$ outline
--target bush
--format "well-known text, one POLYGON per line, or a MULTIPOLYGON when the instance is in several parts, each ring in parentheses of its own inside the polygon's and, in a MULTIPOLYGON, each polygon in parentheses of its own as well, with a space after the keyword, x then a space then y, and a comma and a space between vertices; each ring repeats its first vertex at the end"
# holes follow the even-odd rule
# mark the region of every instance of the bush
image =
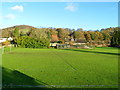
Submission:
POLYGON ((38 48, 49 47, 50 42, 48 42, 50 41, 45 39, 43 40, 39 40, 32 38, 28 36, 22 36, 17 38, 13 41, 17 44, 18 47, 29 48, 38 48))
POLYGON ((7 46, 11 43, 8 41, 4 41, 6 42, 2 42, 2 43, 3 46, 7 46))
POLYGON ((62 42, 64 41, 61 40, 57 41, 57 43, 64 43, 62 42))

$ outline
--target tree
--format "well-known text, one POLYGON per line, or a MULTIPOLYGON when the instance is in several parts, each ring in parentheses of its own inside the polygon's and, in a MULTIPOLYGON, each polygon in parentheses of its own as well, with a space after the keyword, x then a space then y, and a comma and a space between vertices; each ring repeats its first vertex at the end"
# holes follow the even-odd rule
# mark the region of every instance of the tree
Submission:
POLYGON ((34 38, 40 41, 44 39, 47 39, 45 40, 50 39, 48 37, 48 32, 47 34, 44 30, 46 29, 32 29, 30 30, 28 35, 32 38, 34 38))
POLYGON ((21 36, 27 35, 26 34, 25 35, 23 31, 21 31, 20 33, 20 37, 21 36))
POLYGON ((78 29, 76 30, 80 32, 84 30, 82 28, 78 28, 78 29))
POLYGON ((58 34, 59 39, 65 40, 67 37, 68 39, 69 31, 62 28, 58 28, 55 30, 59 33, 58 34))
POLYGON ((103 39, 103 34, 100 32, 98 32, 98 34, 99 38, 98 36, 99 41, 102 41, 103 39))
POLYGON ((79 39, 81 36, 80 37, 80 32, 78 31, 74 31, 74 37, 75 39, 79 39))
POLYGON ((91 31, 90 34, 92 40, 95 40, 95 35, 93 31, 91 31))
POLYGON ((111 39, 111 46, 120 46, 120 30, 116 30, 118 31, 114 31, 113 35, 111 39))
POLYGON ((94 34, 94 40, 96 41, 100 40, 98 38, 99 36, 98 31, 95 31, 94 34))
POLYGON ((84 34, 87 42, 91 42, 91 38, 89 30, 88 32, 87 30, 84 34))
POLYGON ((1 33, 2 37, 11 37, 12 36, 12 32, 7 29, 6 30, 2 30, 1 33))
POLYGON ((103 36, 103 40, 110 40, 110 36, 108 32, 107 31, 103 31, 101 32, 103 36))
POLYGON ((56 35, 51 35, 51 42, 57 42, 58 40, 58 36, 56 35))
POLYGON ((50 40, 50 36, 51 38, 49 31, 47 29, 43 28, 39 29, 31 29, 28 34, 28 36, 31 38, 35 38, 33 39, 38 40, 36 41, 40 43, 44 46, 45 43, 45 46, 49 46, 50 40))
POLYGON ((104 30, 100 33, 102 33, 104 42, 106 43, 104 44, 109 44, 110 42, 111 37, 109 33, 107 32, 109 31, 104 30))
POLYGON ((19 37, 19 29, 20 28, 16 27, 13 33, 13 35, 15 38, 19 37))
POLYGON ((78 31, 74 31, 74 35, 73 33, 75 41, 81 43, 86 42, 83 30, 81 29, 76 30, 78 31))

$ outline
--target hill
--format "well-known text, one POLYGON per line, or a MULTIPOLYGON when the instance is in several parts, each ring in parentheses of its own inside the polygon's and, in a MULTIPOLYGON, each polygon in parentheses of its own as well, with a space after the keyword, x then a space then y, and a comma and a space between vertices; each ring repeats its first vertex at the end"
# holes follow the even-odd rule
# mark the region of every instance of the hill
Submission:
POLYGON ((2 33, 1 37, 10 37, 12 33, 15 29, 15 28, 19 28, 19 31, 25 34, 26 33, 30 30, 33 29, 38 29, 32 26, 26 25, 17 25, 15 26, 9 27, 2 29, 2 33))

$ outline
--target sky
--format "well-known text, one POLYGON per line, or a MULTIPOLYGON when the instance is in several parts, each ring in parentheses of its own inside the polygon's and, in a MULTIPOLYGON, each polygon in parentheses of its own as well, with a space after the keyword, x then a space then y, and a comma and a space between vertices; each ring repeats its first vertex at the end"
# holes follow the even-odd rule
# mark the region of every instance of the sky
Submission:
POLYGON ((41 27, 47 27, 64 28, 69 28, 73 29, 82 28, 85 30, 99 30, 103 28, 116 27, 118 26, 118 3, 116 2, 3 2, 2 4, 2 8, 0 11, 0 28, 4 28, 16 25, 28 25, 40 28, 41 27))

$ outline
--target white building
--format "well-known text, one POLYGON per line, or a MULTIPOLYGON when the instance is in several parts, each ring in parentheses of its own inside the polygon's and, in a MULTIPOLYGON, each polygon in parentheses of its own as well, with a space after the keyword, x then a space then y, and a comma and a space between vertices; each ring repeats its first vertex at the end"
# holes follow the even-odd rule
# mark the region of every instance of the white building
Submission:
POLYGON ((4 42, 8 40, 9 41, 13 40, 14 39, 10 37, 8 38, 0 38, 0 43, 4 42))
POLYGON ((10 41, 14 39, 13 38, 10 37, 6 40, 10 41))
POLYGON ((0 38, 0 43, 5 42, 7 39, 8 38, 0 38))

